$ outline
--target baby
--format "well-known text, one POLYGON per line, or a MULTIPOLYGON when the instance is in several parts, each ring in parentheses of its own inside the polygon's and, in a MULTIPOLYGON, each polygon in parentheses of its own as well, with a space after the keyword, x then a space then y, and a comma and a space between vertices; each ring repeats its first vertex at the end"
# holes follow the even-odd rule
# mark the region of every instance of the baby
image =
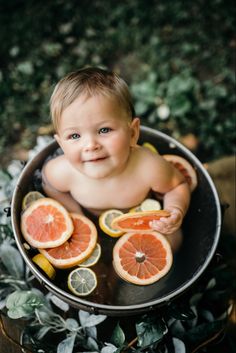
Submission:
POLYGON ((55 138, 62 150, 63 154, 47 162, 43 169, 43 187, 46 194, 62 203, 71 212, 80 212, 84 209, 95 215, 100 215, 103 211, 114 208, 125 211, 140 204, 151 192, 158 197, 162 194, 163 200, 163 209, 170 211, 170 217, 151 222, 151 228, 166 235, 170 235, 176 232, 180 227, 189 205, 190 199, 190 190, 182 174, 162 157, 141 146, 137 145, 140 127, 140 120, 135 114, 130 93, 126 84, 117 74, 97 68, 86 68, 68 75, 57 84, 51 98, 51 114, 56 133, 55 138))

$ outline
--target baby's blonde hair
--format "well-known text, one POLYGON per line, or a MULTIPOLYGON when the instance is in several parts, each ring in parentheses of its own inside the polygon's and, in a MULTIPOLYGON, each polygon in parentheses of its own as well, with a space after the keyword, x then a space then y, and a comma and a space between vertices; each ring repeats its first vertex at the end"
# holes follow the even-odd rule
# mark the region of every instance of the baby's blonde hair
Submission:
POLYGON ((50 108, 52 121, 55 129, 57 132, 60 119, 63 111, 78 98, 81 94, 85 94, 88 98, 94 95, 102 95, 115 98, 127 111, 131 118, 135 117, 135 113, 131 96, 127 85, 124 80, 115 73, 111 71, 104 70, 99 68, 85 68, 69 74, 59 81, 54 90, 50 100, 50 108))

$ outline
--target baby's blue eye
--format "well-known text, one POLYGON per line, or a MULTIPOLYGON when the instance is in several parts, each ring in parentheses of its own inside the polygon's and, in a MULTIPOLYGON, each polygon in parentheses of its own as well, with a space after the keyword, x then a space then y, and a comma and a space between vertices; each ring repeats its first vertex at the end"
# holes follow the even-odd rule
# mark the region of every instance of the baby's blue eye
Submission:
POLYGON ((70 139, 75 140, 75 139, 79 139, 80 137, 80 135, 76 133, 74 133, 70 135, 70 139))
POLYGON ((105 134, 111 131, 111 129, 107 127, 103 127, 105 128, 101 128, 99 131, 100 134, 105 134))

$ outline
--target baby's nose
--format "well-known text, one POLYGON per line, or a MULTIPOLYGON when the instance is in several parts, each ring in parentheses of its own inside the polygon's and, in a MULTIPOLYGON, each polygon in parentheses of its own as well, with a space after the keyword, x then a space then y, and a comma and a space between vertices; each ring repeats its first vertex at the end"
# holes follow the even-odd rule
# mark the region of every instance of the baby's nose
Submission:
POLYGON ((90 136, 86 138, 85 142, 84 147, 86 151, 92 151, 98 149, 99 149, 100 145, 96 138, 91 136, 90 136))

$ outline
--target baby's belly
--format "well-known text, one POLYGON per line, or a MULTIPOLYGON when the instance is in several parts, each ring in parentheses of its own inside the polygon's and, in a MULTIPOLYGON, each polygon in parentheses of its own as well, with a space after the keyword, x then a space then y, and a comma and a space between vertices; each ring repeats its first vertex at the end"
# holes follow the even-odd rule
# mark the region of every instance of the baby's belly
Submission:
POLYGON ((103 195, 103 197, 97 198, 98 197, 94 198, 93 199, 91 203, 91 198, 81 197, 77 197, 80 195, 72 195, 72 196, 82 207, 83 208, 87 210, 91 213, 95 215, 99 215, 106 210, 111 209, 118 209, 124 212, 128 212, 131 208, 138 206, 142 201, 148 197, 150 197, 150 191, 148 191, 148 192, 140 194, 132 195, 132 197, 124 196, 125 197, 115 196, 114 195, 108 198, 103 195))

